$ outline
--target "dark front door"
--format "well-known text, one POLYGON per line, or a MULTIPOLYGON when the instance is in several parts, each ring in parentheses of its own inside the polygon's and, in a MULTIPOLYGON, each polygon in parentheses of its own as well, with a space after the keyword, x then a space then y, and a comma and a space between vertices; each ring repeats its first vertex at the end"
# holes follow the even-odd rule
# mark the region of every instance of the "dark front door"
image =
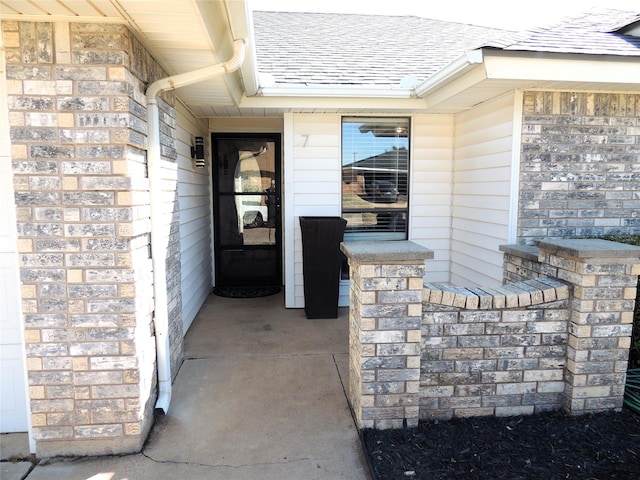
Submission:
POLYGON ((280 189, 280 134, 212 134, 214 203, 215 255, 216 286, 240 286, 281 285, 281 248, 280 189))

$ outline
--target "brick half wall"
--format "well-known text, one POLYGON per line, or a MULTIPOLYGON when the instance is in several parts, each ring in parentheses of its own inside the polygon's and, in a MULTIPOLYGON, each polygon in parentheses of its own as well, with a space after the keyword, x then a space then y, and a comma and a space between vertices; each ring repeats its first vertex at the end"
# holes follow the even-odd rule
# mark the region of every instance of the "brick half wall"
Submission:
POLYGON ((535 413, 563 408, 564 400, 563 372, 566 361, 569 313, 567 308, 569 293, 568 287, 560 282, 544 278, 510 285, 495 289, 468 289, 443 285, 425 284, 423 311, 420 386, 420 419, 448 419, 454 417, 489 415, 504 416, 535 413))
POLYGON ((415 303, 416 275, 423 267, 429 251, 410 242, 343 243, 342 250, 348 257, 351 273, 350 340, 350 380, 349 399, 360 428, 392 428, 415 425, 419 420, 484 415, 508 416, 560 409, 576 414, 622 408, 638 276, 640 272, 640 248, 603 240, 550 240, 538 241, 537 261, 531 249, 514 246, 502 249, 511 256, 505 264, 513 274, 532 278, 494 288, 423 284, 421 303, 415 303), (421 310, 420 330, 416 331, 415 309, 418 305, 421 310), (539 274, 546 271, 555 273, 554 279, 539 274), (415 345, 419 347, 417 377, 415 345))

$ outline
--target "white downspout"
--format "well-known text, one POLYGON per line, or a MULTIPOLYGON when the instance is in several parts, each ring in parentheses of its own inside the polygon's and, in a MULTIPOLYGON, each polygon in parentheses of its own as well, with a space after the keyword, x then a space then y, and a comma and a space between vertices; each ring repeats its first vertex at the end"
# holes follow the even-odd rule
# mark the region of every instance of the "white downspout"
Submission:
POLYGON ((150 85, 146 92, 148 133, 148 169, 151 212, 151 248, 153 271, 154 305, 154 319, 159 392, 155 408, 167 413, 171 399, 171 366, 169 340, 169 328, 166 269, 167 241, 163 232, 162 185, 161 151, 160 146, 159 115, 157 97, 161 92, 196 83, 235 71, 243 64, 245 51, 243 39, 234 41, 234 51, 231 58, 225 62, 161 79, 150 85))

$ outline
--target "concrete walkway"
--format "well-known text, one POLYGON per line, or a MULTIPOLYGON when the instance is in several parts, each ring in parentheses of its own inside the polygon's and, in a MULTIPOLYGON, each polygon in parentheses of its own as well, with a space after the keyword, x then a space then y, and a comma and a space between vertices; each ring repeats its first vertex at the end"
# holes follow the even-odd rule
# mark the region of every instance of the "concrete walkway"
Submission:
POLYGON ((339 319, 307 320, 303 310, 285 310, 282 294, 258 299, 230 299, 211 296, 201 310, 185 338, 185 360, 174 384, 171 408, 167 415, 158 417, 143 451, 137 455, 42 460, 33 469, 28 462, 2 463, 2 480, 110 480, 205 479, 209 480, 274 479, 282 480, 329 479, 365 480, 369 478, 356 429, 350 413, 344 391, 348 378, 348 311, 340 308, 339 319))

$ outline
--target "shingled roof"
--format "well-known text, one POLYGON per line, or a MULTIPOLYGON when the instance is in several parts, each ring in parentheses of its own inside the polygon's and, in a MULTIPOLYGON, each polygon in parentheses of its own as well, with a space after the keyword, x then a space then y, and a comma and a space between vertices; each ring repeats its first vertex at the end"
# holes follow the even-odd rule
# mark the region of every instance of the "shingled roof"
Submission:
POLYGON ((417 81, 422 81, 466 51, 477 48, 496 36, 504 35, 504 30, 412 17, 345 14, 276 12, 255 11, 254 16, 254 30, 258 71, 272 76, 277 84, 298 85, 382 85, 399 86, 403 77, 414 76, 417 81))
POLYGON ((640 56, 640 38, 617 33, 619 29, 640 20, 640 12, 628 12, 607 10, 579 15, 569 18, 554 26, 522 32, 515 32, 417 17, 340 14, 254 11, 254 22, 257 65, 259 73, 271 75, 276 85, 302 86, 351 85, 400 87, 401 82, 420 83, 466 52, 479 48, 564 53, 640 56))
POLYGON ((640 6, 638 12, 633 12, 614 10, 596 10, 565 18, 559 23, 551 26, 518 33, 514 35, 507 35, 484 46, 507 50, 531 51, 605 55, 640 56, 640 38, 629 35, 618 33, 622 28, 640 21, 640 6))

